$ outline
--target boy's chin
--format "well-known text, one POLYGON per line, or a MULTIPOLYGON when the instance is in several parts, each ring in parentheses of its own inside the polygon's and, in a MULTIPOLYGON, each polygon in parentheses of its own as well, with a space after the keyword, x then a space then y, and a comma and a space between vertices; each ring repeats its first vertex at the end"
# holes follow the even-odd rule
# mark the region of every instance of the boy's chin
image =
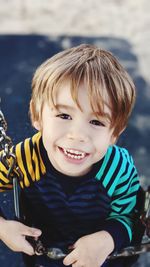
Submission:
POLYGON ((90 170, 91 168, 86 169, 82 170, 78 170, 77 172, 77 169, 74 170, 70 168, 71 169, 61 169, 61 172, 65 175, 74 177, 86 175, 90 170))

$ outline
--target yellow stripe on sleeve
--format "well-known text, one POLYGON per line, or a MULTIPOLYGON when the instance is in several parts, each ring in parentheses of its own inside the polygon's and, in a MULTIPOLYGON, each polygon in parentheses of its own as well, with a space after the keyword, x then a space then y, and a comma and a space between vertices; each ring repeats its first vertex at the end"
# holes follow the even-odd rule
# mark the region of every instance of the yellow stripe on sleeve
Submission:
MULTIPOLYGON (((7 170, 5 166, 0 160, 0 187, 2 190, 3 192, 5 189, 3 191, 3 188, 6 188, 6 190, 9 189, 9 186, 13 187, 12 186, 12 180, 8 178, 10 177, 7 178, 7 176, 8 172, 10 166, 11 168, 12 163, 12 159, 7 159, 8 163, 8 168, 7 170)), ((3 153, 3 151, 0 152, 3 153)))
POLYGON ((32 164, 31 152, 30 145, 30 139, 26 139, 24 143, 25 148, 25 152, 27 165, 28 171, 30 175, 32 180, 35 181, 35 175, 34 170, 32 164))
POLYGON ((41 133, 38 133, 36 137, 37 138, 36 142, 37 140, 36 144, 37 144, 39 159, 40 159, 40 168, 43 175, 46 171, 46 170, 45 166, 41 157, 39 146, 39 140, 41 137, 41 133))
POLYGON ((39 168, 39 164, 37 156, 35 152, 35 150, 33 150, 33 153, 32 158, 35 163, 35 168, 36 166, 35 171, 35 179, 38 180, 40 179, 40 173, 39 168))
POLYGON ((22 158, 21 149, 21 147, 22 143, 20 143, 16 146, 16 150, 17 160, 18 166, 19 166, 23 174, 23 177, 25 186, 27 186, 27 188, 30 184, 28 179, 27 176, 24 166, 22 158))
POLYGON ((5 176, 1 173, 0 174, 0 180, 4 182, 5 184, 9 184, 10 182, 10 180, 5 176))

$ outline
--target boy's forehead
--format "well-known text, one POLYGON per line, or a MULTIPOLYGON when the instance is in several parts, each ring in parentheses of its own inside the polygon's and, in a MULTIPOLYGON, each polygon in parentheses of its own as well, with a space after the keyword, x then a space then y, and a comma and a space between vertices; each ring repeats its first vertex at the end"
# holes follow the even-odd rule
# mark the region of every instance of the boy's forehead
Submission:
POLYGON ((88 92, 88 91, 85 85, 81 83, 77 90, 76 95, 77 93, 77 99, 75 100, 72 95, 71 90, 71 86, 69 82, 64 82, 66 83, 61 84, 57 90, 54 103, 55 103, 55 108, 59 110, 59 109, 72 110, 80 109, 82 111, 93 114, 93 113, 98 116, 102 115, 106 117, 111 117, 111 111, 109 107, 105 102, 103 106, 105 108, 102 110, 97 110, 99 109, 95 106, 94 110, 93 110, 88 92))
POLYGON ((55 96, 56 105, 64 105, 65 103, 67 104, 68 102, 68 104, 73 102, 73 100, 71 92, 71 86, 69 82, 64 82, 57 88, 55 96))

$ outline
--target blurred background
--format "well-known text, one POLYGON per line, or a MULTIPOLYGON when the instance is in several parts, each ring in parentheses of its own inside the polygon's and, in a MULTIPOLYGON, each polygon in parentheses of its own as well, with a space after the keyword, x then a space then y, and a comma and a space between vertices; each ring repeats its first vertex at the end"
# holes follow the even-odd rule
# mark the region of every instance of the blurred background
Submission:
MULTIPOLYGON (((83 43, 90 43, 111 51, 121 62, 133 78, 137 88, 137 101, 127 129, 119 140, 119 144, 129 149, 134 158, 134 160, 138 169, 142 185, 145 189, 150 184, 149 180, 150 174, 150 140, 149 142, 150 131, 150 52, 149 48, 150 44, 150 0, 95 0, 78 0, 74 1, 68 0, 0 0, 0 88, 1 108, 5 116, 8 123, 8 133, 15 144, 34 133, 30 123, 28 113, 28 108, 31 91, 31 82, 34 71, 42 62, 59 51, 83 43)), ((4 244, 0 243, 0 267, 23 267, 20 254, 11 252, 4 244)), ((0 195, 0 200, 3 210, 8 218, 13 218, 14 214, 12 194, 4 193, 0 195)), ((150 252, 140 256, 136 266, 147 267, 150 265, 150 252)))

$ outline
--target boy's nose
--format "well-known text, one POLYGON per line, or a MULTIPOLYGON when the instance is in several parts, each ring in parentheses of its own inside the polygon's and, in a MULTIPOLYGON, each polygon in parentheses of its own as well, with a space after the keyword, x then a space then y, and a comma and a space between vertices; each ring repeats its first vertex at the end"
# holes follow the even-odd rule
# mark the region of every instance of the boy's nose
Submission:
POLYGON ((86 134, 84 130, 80 129, 81 130, 76 131, 78 130, 73 130, 69 131, 67 135, 68 139, 75 140, 81 142, 87 142, 89 137, 88 136, 87 132, 86 134))

